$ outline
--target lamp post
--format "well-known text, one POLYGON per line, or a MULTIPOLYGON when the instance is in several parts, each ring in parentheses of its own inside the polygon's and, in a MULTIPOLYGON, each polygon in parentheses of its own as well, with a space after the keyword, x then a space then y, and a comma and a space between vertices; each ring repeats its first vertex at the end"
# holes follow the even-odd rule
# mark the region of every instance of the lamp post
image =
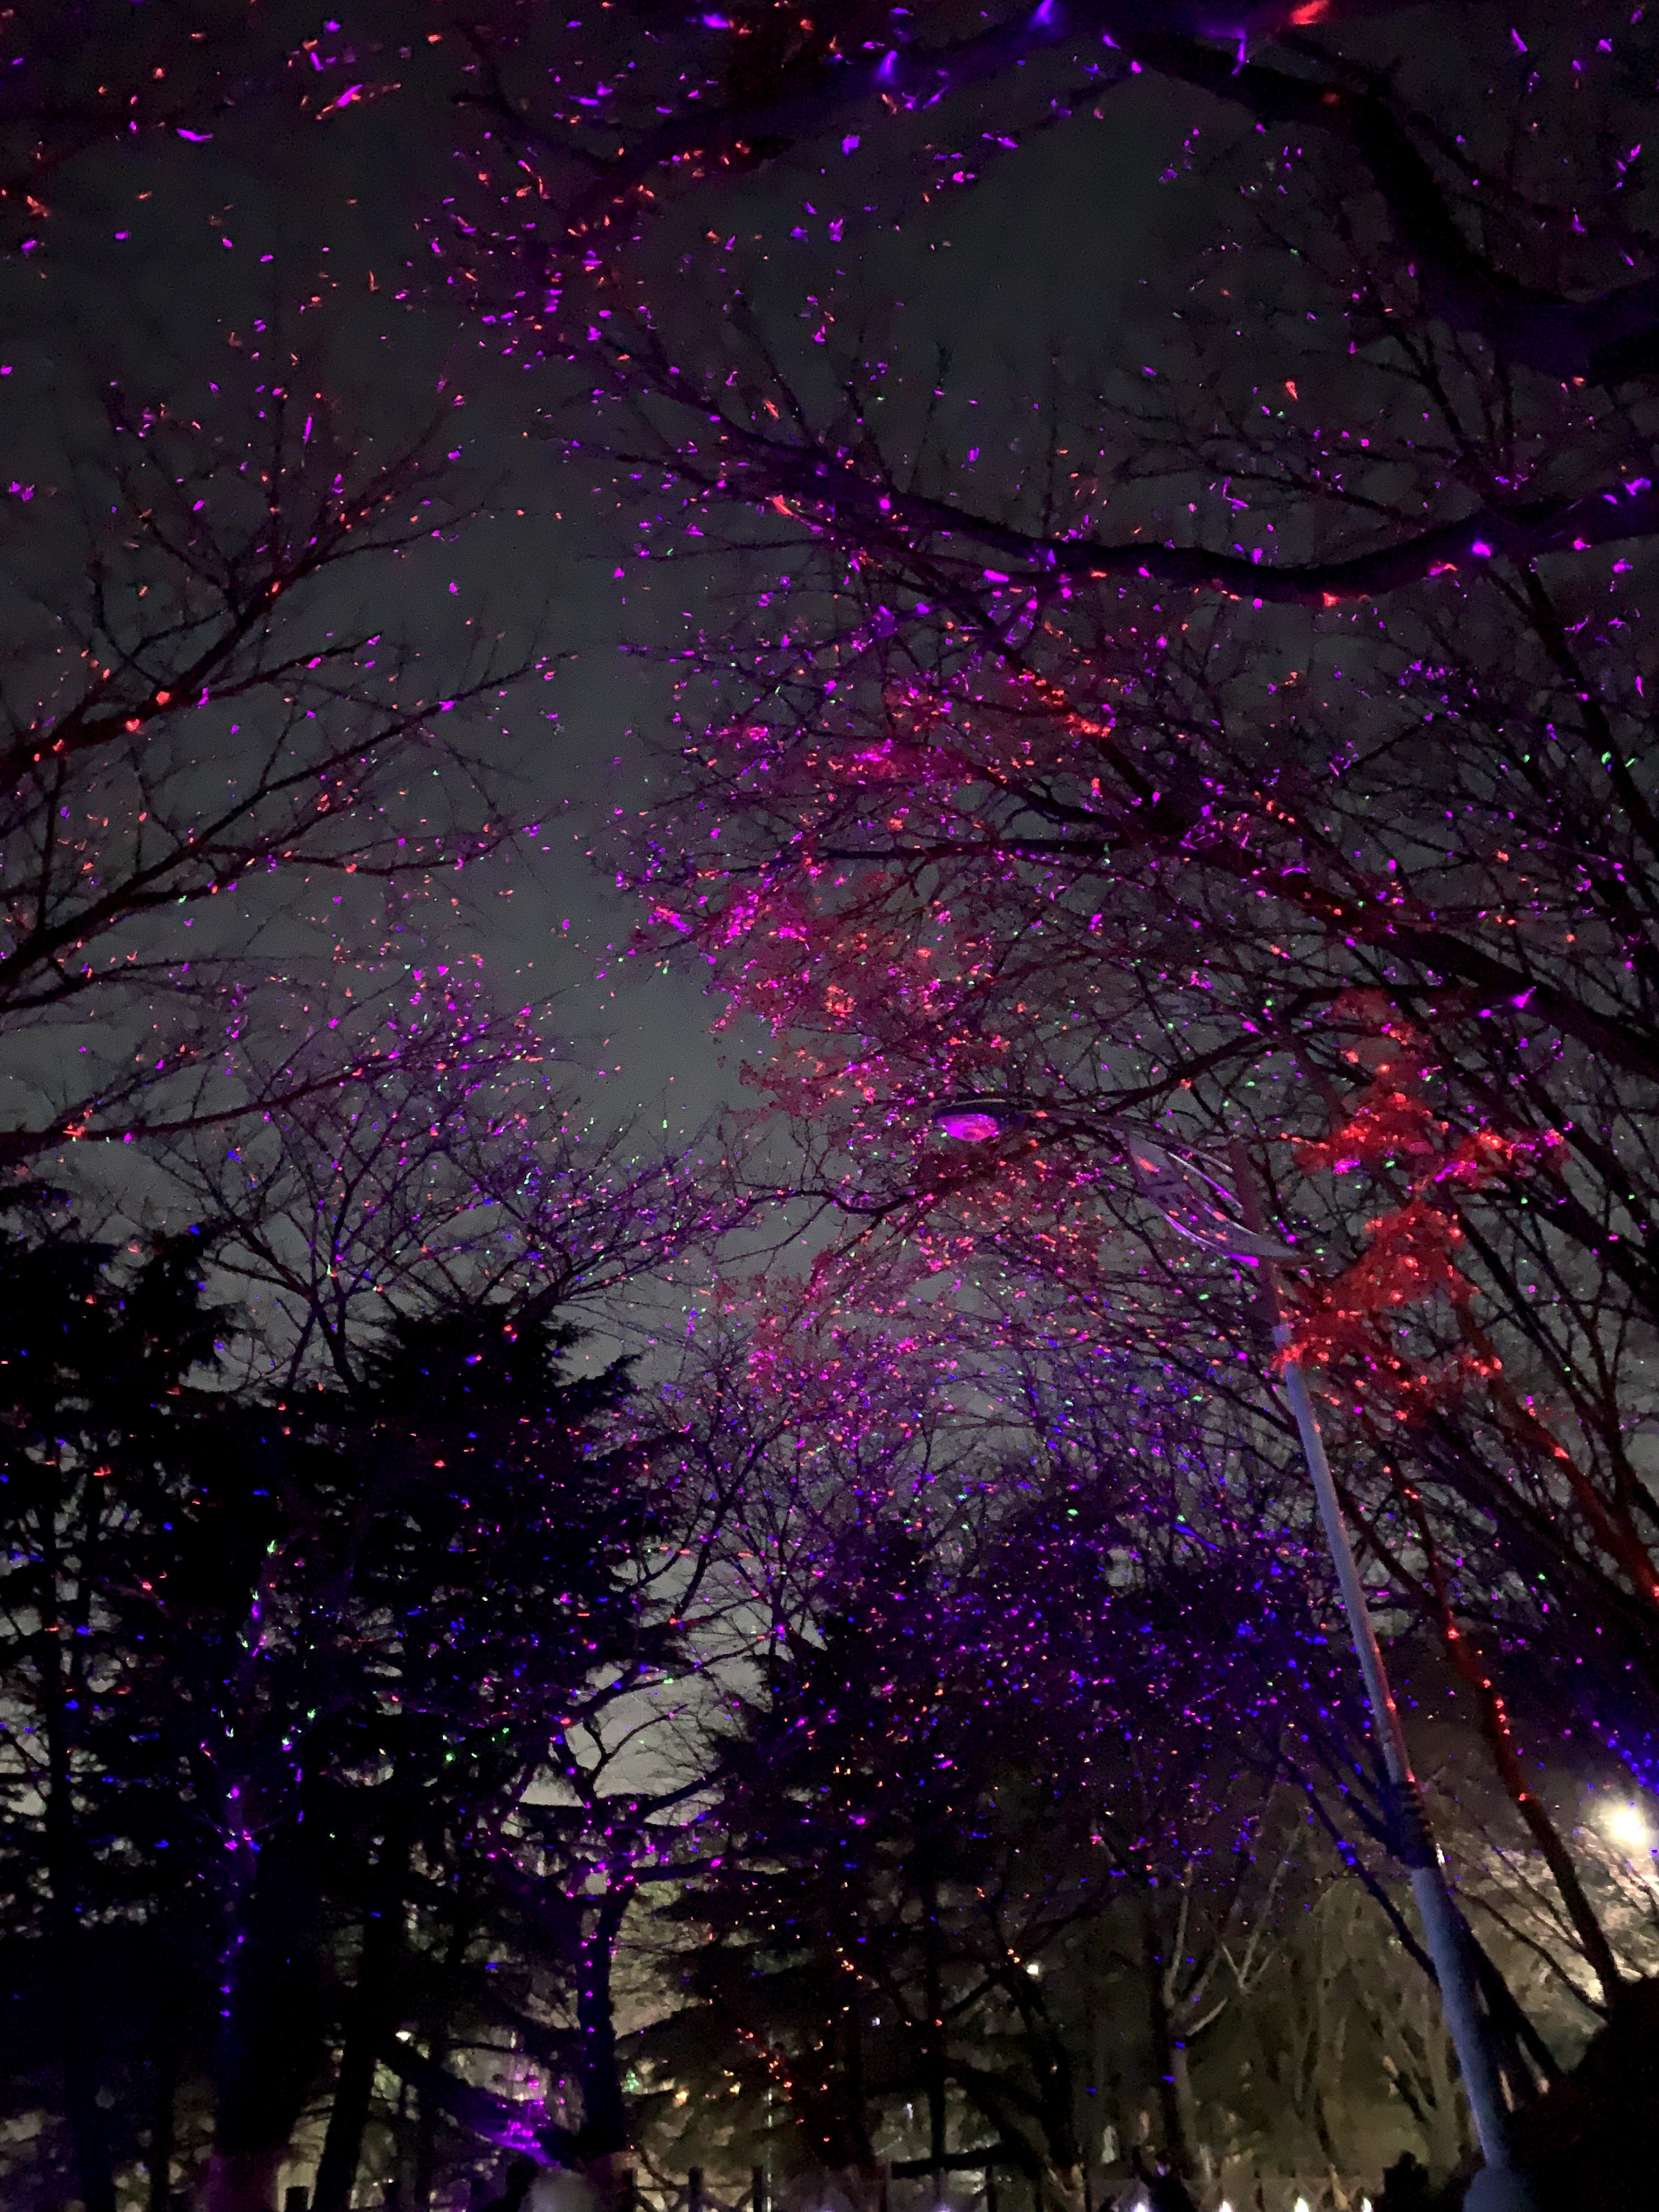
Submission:
POLYGON ((932 1115, 936 1127, 958 1141, 984 1143, 1030 1121, 1046 1122, 1056 1135, 1114 1139, 1124 1147, 1144 1195, 1177 1232, 1216 1254, 1263 1267, 1283 1389, 1300 1437, 1370 1704, 1376 1739, 1388 1782, 1395 1846, 1407 1871, 1485 2161, 1464 2197, 1464 2212, 1536 2212, 1534 2196, 1513 2159, 1499 2068, 1477 1990, 1462 1922, 1449 1893, 1370 1612, 1315 1409, 1299 1363, 1285 1353, 1293 1333, 1284 1318, 1277 1270, 1299 1256, 1266 1234, 1249 1159, 1235 1146, 1231 1190, 1220 1176, 1086 1109, 1053 1111, 991 1094, 947 1101, 932 1115), (1236 1198, 1243 1218, 1239 1219, 1228 1201, 1236 1198))

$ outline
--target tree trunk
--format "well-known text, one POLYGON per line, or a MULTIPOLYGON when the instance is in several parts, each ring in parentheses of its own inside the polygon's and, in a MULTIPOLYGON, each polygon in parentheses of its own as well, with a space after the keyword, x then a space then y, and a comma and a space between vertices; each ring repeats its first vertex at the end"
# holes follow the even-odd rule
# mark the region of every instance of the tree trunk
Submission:
POLYGON ((599 2162, 626 2154, 630 2179, 633 2170, 629 2118, 617 2063, 611 1980, 615 1943, 634 1893, 630 1886, 610 1890, 600 1901, 594 1923, 581 1937, 577 2011, 583 2117, 580 2139, 591 2178, 599 2162))
POLYGON ((204 2212, 276 2212, 276 2178, 287 2154, 286 2140, 282 2146, 248 2152, 214 2152, 209 2166, 203 2203, 204 2212))
MULTIPOLYGON (((448 2021, 453 2007, 454 1991, 473 1929, 471 1890, 464 1887, 455 1904, 440 1978, 429 1998, 429 2011, 423 2023, 427 2055, 441 2068, 449 2057, 448 2021)), ((414 2212, 427 2212, 436 2179, 439 2108, 424 2085, 416 2084, 416 2109, 414 2168, 414 2212)))
POLYGON ((1152 2057, 1166 2159, 1183 2175, 1191 2172, 1191 2151, 1178 2072, 1180 2057, 1170 2010, 1162 1936, 1158 1925, 1155 1898, 1149 1893, 1142 1902, 1143 1966, 1147 2002, 1152 2057))
POLYGON ((870 2130, 866 2102, 865 2054, 861 2011, 856 1990, 850 2002, 843 2006, 835 2026, 839 2063, 831 2076, 833 2124, 836 2130, 836 2168, 867 2176, 877 2175, 879 2171, 870 2130), (838 2079, 840 2094, 833 2094, 833 2086, 838 2079))
MULTIPOLYGON (((82 1917, 81 1875, 82 1850, 74 1811, 71 1696, 76 1639, 60 1633, 60 1626, 76 1626, 72 1617, 65 1625, 48 1618, 40 1630, 40 1679, 42 1686, 47 1765, 43 1824, 54 1978, 52 1997, 67 2118, 84 2212, 116 2212, 115 2185, 107 2124, 99 2103, 95 2039, 83 1999, 97 1984, 88 1968, 82 1917)), ((60 1583, 55 1526, 45 1530, 44 1565, 52 1591, 47 1607, 57 1613, 60 1583)))
POLYGON ((584 2174, 593 2196, 597 2212, 632 2212, 636 2193, 636 2157, 631 2148, 591 2156, 584 2164, 584 2174))
POLYGON ((148 2212, 173 2212, 172 2165, 176 2137, 177 2057, 171 2037, 158 2039, 158 2050, 154 2063, 150 2123, 144 2159, 148 2185, 148 2212))
POLYGON ((336 2088, 316 2178, 313 2212, 349 2212, 372 2104, 378 2053, 386 2027, 393 1967, 401 1945, 401 1910, 410 1849, 406 1840, 387 1837, 374 1877, 378 1902, 371 1905, 364 1923, 358 1976, 340 2057, 336 2088))
MULTIPOLYGON (((428 2212, 435 2181, 437 2168, 437 2112, 431 2100, 423 2088, 416 2088, 412 2203, 415 2212, 428 2212)), ((439 2063, 448 2056, 446 2049, 439 2063)))
POLYGON ((780 2212, 884 2212, 886 2176, 883 2168, 874 2165, 812 2168, 792 2176, 780 2194, 780 2212))
POLYGON ((322 1994, 316 1952, 314 1890, 301 1867, 284 1862, 281 1845, 273 1839, 258 1855, 252 1879, 235 1898, 228 1944, 228 1993, 217 2056, 215 2143, 205 2187, 205 2212, 272 2212, 276 2172, 286 2158, 289 2139, 321 2064, 324 2050, 322 1994))
POLYGON ((581 1936, 577 2009, 583 2118, 578 2139, 584 2158, 584 2172, 596 2199, 597 2212, 631 2212, 635 2193, 635 2159, 617 2062, 611 1978, 615 1943, 634 1893, 631 1886, 610 1890, 599 1902, 595 1922, 581 1936))
MULTIPOLYGON (((314 2212, 347 2212, 355 2185, 372 2100, 376 2063, 378 2014, 377 1993, 360 1981, 340 2058, 336 2087, 315 2182, 314 2212)), ((365 1955, 362 1973, 368 1974, 370 1964, 365 1955)))
MULTIPOLYGON (((1456 1672, 1476 1698, 1482 1735, 1503 1784, 1547 1864, 1586 1959, 1597 1978, 1606 2006, 1615 2005, 1624 1984, 1610 1942, 1579 1876, 1572 1855, 1540 1801, 1531 1789, 1516 1750, 1505 1706, 1482 1656, 1457 1624, 1425 1512, 1418 1505, 1413 1515, 1425 1553, 1445 1650, 1456 1672)), ((1392 1570, 1393 1561, 1377 1547, 1392 1570)))
POLYGON ((1038 2186, 1038 2201, 1042 2212, 1084 2212, 1085 2195, 1083 2170, 1079 2166, 1060 2166, 1045 2158, 1038 2186))
POLYGON ((1207 2183, 1213 2179, 1212 2164, 1207 2146, 1198 2139, 1196 2101, 1193 2092, 1188 2052, 1185 2040, 1176 2039, 1171 2056, 1180 2139, 1197 2161, 1203 2179, 1207 2183))
POLYGON ((917 1844, 916 1873, 923 1913, 921 1929, 927 2019, 924 2062, 933 2205, 930 2212, 942 2203, 948 2145, 947 2082, 938 1892, 932 1838, 924 1829, 917 1844))
POLYGON ((98 2101, 95 2070, 72 2045, 76 2030, 71 2020, 66 2028, 67 2049, 64 2063, 66 2109, 80 2182, 80 2193, 87 2212, 116 2212, 115 2186, 106 2120, 98 2101))
POLYGON ((926 1931, 926 2000, 928 2010, 926 2060, 929 2142, 934 2206, 941 2203, 945 2162, 949 2151, 947 2092, 941 1976, 939 1969, 936 1904, 930 1893, 926 1931))

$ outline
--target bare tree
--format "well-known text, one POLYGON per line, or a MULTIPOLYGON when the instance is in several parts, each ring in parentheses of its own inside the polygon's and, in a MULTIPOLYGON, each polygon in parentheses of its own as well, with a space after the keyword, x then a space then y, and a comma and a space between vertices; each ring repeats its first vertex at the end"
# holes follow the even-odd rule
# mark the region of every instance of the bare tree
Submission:
POLYGON ((215 125, 235 102, 283 80, 286 52, 273 14, 239 0, 193 0, 164 13, 108 4, 108 0, 18 0, 0 26, 4 63, 0 88, 0 213, 6 246, 30 253, 44 243, 57 187, 66 172, 94 149, 168 132, 199 142, 212 137, 215 125))
POLYGON ((459 619, 453 653, 419 656, 397 612, 401 557, 466 520, 434 420, 411 436, 361 419, 309 385, 295 356, 257 336, 230 355, 219 383, 193 377, 149 405, 112 392, 101 429, 70 456, 64 482, 15 486, 3 512, 10 655, 0 721, 0 1046, 28 1104, 9 1114, 0 1147, 15 1163, 75 1141, 157 1139, 272 1109, 413 1049, 409 974, 421 964, 420 896, 436 868, 459 869, 495 848, 510 824, 485 768, 482 729, 526 668, 526 655, 459 619))
MULTIPOLYGON (((1483 1650, 1468 1694, 1486 1697, 1497 1650, 1548 1588, 1553 1633, 1527 1649, 1539 1680, 1581 1609, 1646 1685, 1657 1680, 1652 1407, 1656 855, 1648 623, 1655 447, 1642 307, 1649 252, 1623 178, 1650 94, 1621 24, 1583 68, 1583 19, 1516 21, 1527 58, 1496 98, 1496 19, 1471 14, 1453 62, 1319 33, 1229 74, 1224 111, 1197 107, 1207 246, 1169 288, 1167 332, 1123 373, 1058 356, 1046 397, 964 392, 949 364, 884 337, 830 374, 759 299, 693 346, 665 313, 615 311, 592 346, 636 412, 612 449, 738 564, 729 618, 687 654, 680 792, 638 823, 638 877, 655 905, 654 950, 679 939, 778 1039, 757 1079, 805 1142, 805 1184, 842 1215, 846 1249, 883 1297, 945 1268, 1019 1268, 1078 1327, 1238 1400, 1267 1354, 1239 1285, 1153 1234, 1121 1139, 1130 1127, 1199 1148, 1224 1183, 1228 1139, 1253 1147, 1284 1226, 1310 1253, 1304 1343, 1320 1334, 1352 1496, 1401 1595, 1483 1650), (995 1107, 994 1148, 943 1158, 930 1114, 965 1092, 995 1107), (1438 1555, 1466 1562, 1441 1616, 1415 1511, 1430 1503, 1438 1555), (1616 297, 1632 346, 1589 325, 1616 297)), ((1618 1971, 1585 1912, 1582 1936, 1607 1990, 1618 1971)))

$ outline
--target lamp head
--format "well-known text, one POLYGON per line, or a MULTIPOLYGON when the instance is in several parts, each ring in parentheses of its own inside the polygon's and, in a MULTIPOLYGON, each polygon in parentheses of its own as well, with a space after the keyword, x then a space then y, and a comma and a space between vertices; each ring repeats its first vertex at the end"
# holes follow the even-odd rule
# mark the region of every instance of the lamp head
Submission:
POLYGON ((1003 1132, 1004 1118, 980 1103, 956 1103, 939 1107, 932 1115, 933 1124, 943 1134, 961 1142, 978 1144, 992 1142, 1003 1132))
POLYGON ((1039 1120, 1045 1116, 1020 1098, 999 1092, 961 1093, 939 1102, 929 1109, 931 1123, 942 1133, 961 1142, 985 1144, 1010 1131, 1020 1129, 1035 1115, 1039 1120))
POLYGON ((1637 1803, 1624 1802, 1610 1805, 1602 1811, 1601 1825, 1608 1838, 1619 1850, 1632 1857, 1650 1852, 1658 1840, 1643 1808, 1637 1803))

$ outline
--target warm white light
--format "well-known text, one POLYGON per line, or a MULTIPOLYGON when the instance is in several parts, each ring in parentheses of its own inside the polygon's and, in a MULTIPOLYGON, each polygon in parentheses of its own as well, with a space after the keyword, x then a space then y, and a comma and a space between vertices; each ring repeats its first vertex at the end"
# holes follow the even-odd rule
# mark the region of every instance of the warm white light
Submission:
POLYGON ((1028 1963, 1025 1969, 1028 1976, 1033 1978, 1040 1978, 1042 1970, 1040 1961, 1033 1960, 1028 1963))
POLYGON ((1632 1802, 1607 1807, 1601 1814, 1601 1826, 1609 1840, 1619 1849, 1632 1855, 1646 1853, 1653 1850, 1656 1839, 1652 1826, 1641 1807, 1632 1802))

